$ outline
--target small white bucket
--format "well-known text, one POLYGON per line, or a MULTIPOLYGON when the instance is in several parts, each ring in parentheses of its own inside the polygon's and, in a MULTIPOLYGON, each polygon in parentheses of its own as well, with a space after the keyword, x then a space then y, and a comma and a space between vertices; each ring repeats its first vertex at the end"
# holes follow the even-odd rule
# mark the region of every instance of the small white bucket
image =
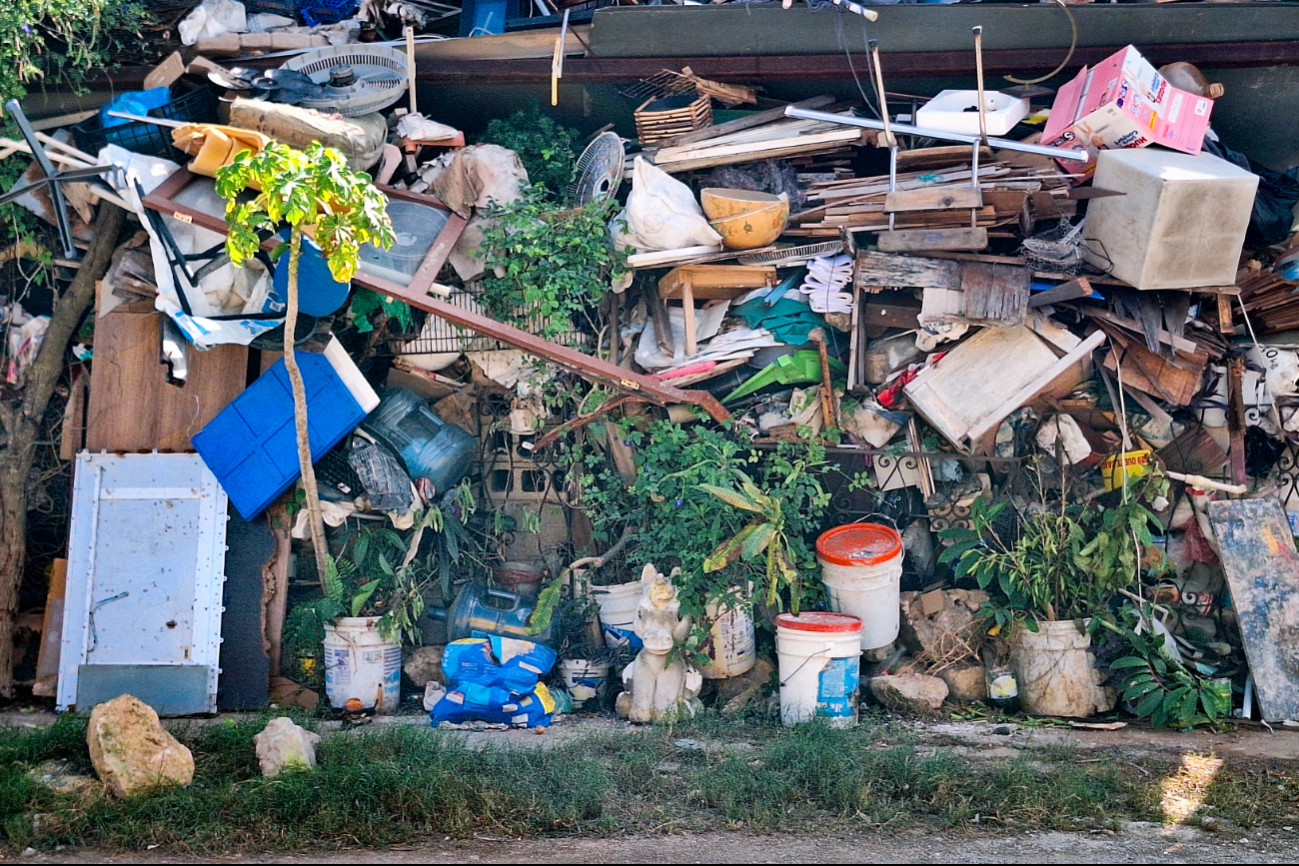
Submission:
POLYGON ((904 554, 901 535, 889 526, 862 523, 836 527, 822 534, 817 541, 817 554, 833 611, 850 614, 862 619, 861 648, 866 651, 888 646, 898 638, 900 623, 900 586, 904 554))
POLYGON ((706 614, 711 622, 708 641, 700 650, 710 661, 697 669, 705 679, 722 679, 739 676, 751 670, 756 662, 756 646, 754 622, 748 606, 742 604, 725 606, 715 601, 706 605, 706 614))
POLYGON ((1113 690, 1104 686, 1104 675, 1096 668, 1093 655, 1088 651, 1092 641, 1087 631, 1080 631, 1073 620, 1060 621, 1038 621, 1038 632, 1033 632, 1024 626, 1017 626, 1011 648, 1011 662, 1015 672, 1022 710, 1028 714, 1084 718, 1111 710, 1116 702, 1113 690))
POLYGON ((606 645, 612 649, 616 649, 622 646, 630 646, 633 651, 639 651, 641 647, 640 639, 635 635, 633 628, 644 585, 640 580, 629 583, 610 586, 592 586, 591 591, 599 608, 599 616, 606 645))
POLYGON ((857 723, 861 649, 860 632, 862 625, 857 617, 845 614, 812 612, 798 615, 782 614, 776 618, 777 632, 776 640, 780 683, 781 719, 785 726, 792 726, 820 717, 827 718, 833 727, 849 727, 857 723))
POLYGON ((610 667, 607 663, 590 661, 583 659, 566 659, 560 663, 560 672, 566 689, 570 696, 574 710, 581 709, 587 701, 592 701, 598 708, 606 691, 610 667))
POLYGON ((384 641, 377 629, 378 618, 337 618, 332 625, 325 625, 326 636, 323 642, 326 692, 332 707, 341 710, 349 699, 355 698, 366 708, 374 708, 377 713, 392 713, 398 708, 400 701, 401 651, 400 645, 384 641))

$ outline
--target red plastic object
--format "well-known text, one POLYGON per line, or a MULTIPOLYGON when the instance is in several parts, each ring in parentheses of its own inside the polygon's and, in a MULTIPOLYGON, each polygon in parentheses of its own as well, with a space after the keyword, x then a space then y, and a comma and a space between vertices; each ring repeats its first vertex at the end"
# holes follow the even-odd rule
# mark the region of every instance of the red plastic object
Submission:
POLYGON ((797 615, 781 614, 776 617, 776 625, 792 630, 820 633, 847 633, 861 631, 862 623, 860 618, 846 614, 826 612, 810 612, 797 615))
POLYGON ((869 566, 876 565, 898 556, 902 549, 902 537, 896 530, 889 526, 867 523, 857 523, 836 527, 825 532, 817 539, 816 548, 818 556, 826 562, 842 566, 869 566))

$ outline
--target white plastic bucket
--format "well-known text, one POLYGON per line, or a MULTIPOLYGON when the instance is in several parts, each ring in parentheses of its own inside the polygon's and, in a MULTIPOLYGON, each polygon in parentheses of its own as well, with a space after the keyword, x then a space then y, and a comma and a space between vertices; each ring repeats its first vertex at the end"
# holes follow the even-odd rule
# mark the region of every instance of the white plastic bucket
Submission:
POLYGON ((904 554, 901 535, 891 527, 875 524, 860 523, 836 527, 822 534, 817 541, 817 556, 822 569, 822 580, 828 589, 831 610, 856 616, 862 620, 861 648, 866 651, 888 646, 898 638, 900 623, 900 587, 904 554))
POLYGON ((1113 690, 1104 686, 1104 675, 1096 668, 1093 655, 1088 651, 1092 641, 1087 631, 1080 631, 1073 620, 1060 621, 1038 621, 1038 632, 1033 632, 1023 625, 1017 627, 1011 649, 1011 662, 1015 672, 1022 709, 1029 714, 1080 718, 1111 710, 1116 702, 1113 690))
POLYGON ((781 717, 783 725, 792 726, 820 717, 827 718, 833 727, 850 727, 857 722, 861 648, 860 633, 862 625, 859 618, 847 614, 814 612, 797 615, 783 614, 776 618, 777 632, 776 640, 780 686, 781 717))
POLYGON ((643 593, 643 584, 640 580, 629 583, 610 586, 595 586, 590 588, 599 608, 599 616, 606 644, 613 649, 629 645, 633 651, 639 651, 641 644, 640 640, 633 631, 638 606, 643 593))
POLYGON ((723 679, 742 675, 752 669, 756 661, 756 647, 754 623, 747 605, 723 605, 715 601, 706 605, 706 614, 711 622, 708 641, 700 650, 710 661, 697 669, 705 679, 723 679))
POLYGON ((349 699, 355 698, 366 708, 374 708, 377 713, 390 713, 397 709, 400 702, 401 646, 383 640, 377 629, 378 618, 337 618, 333 624, 325 626, 324 652, 326 693, 332 706, 341 710, 349 699))
POLYGON ((564 685, 570 696, 574 710, 581 709, 588 700, 599 706, 605 694, 610 667, 607 663, 578 659, 566 659, 560 663, 560 671, 564 685))

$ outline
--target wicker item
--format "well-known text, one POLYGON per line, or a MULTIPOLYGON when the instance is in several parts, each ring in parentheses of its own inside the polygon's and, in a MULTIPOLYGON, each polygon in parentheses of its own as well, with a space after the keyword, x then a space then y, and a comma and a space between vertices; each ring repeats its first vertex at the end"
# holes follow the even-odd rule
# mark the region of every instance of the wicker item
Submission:
POLYGON ((286 62, 282 67, 306 74, 317 84, 330 85, 331 72, 340 67, 350 67, 356 82, 348 87, 338 89, 338 95, 323 99, 304 99, 300 105, 309 108, 336 112, 348 118, 380 111, 395 103, 407 93, 408 70, 405 54, 389 47, 350 44, 307 52, 286 62))
POLYGON ((694 131, 713 124, 711 102, 708 96, 684 94, 646 100, 634 113, 638 139, 643 146, 649 146, 660 140, 694 131))

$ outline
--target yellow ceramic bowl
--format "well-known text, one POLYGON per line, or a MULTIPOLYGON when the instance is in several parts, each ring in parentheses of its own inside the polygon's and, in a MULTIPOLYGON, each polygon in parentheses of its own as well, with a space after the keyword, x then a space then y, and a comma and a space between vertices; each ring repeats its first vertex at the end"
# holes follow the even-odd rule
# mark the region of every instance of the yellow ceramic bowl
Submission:
POLYGON ((713 228, 721 235, 726 248, 734 250, 756 249, 773 243, 785 229, 789 214, 789 203, 786 195, 774 196, 762 193, 736 190, 716 190, 704 189, 701 195, 704 210, 713 228))

